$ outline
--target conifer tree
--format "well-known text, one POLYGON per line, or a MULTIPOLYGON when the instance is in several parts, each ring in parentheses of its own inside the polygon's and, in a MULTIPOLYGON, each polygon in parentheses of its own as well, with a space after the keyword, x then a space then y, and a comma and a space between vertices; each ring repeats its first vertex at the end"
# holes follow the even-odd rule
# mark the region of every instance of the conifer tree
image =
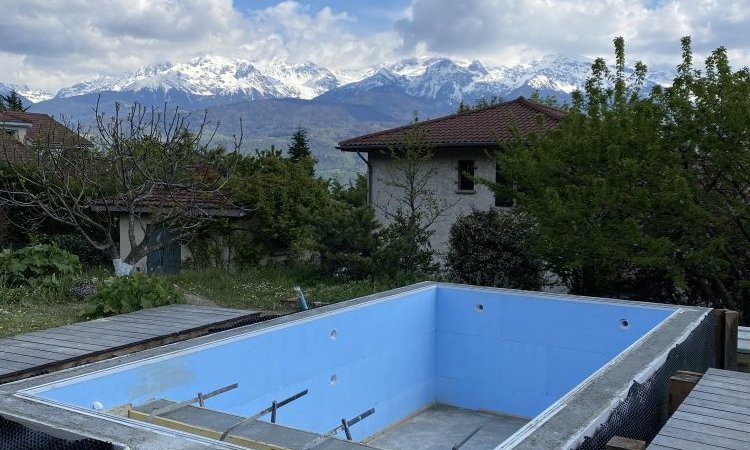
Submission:
POLYGON ((307 132, 303 127, 299 127, 292 137, 292 141, 288 148, 289 158, 294 162, 298 162, 311 157, 311 150, 308 141, 307 132))
POLYGON ((15 90, 11 90, 9 94, 3 98, 4 108, 5 109, 13 111, 25 111, 22 100, 18 94, 15 90))

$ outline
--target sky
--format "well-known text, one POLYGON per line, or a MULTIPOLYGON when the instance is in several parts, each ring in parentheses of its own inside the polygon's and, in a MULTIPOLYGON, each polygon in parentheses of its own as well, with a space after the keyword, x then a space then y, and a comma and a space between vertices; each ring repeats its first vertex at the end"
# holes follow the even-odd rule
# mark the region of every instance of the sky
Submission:
POLYGON ((340 71, 359 71, 410 56, 440 55, 469 60, 477 59, 489 65, 513 65, 551 54, 611 58, 613 37, 622 36, 626 39, 626 54, 630 61, 641 60, 655 68, 674 67, 680 58, 680 37, 691 34, 698 60, 720 45, 727 47, 733 66, 750 65, 750 0, 284 0, 0 0, 4 18, 0 33, 0 82, 20 83, 50 91, 102 75, 114 75, 155 63, 176 62, 207 53, 251 60, 280 60, 290 63, 311 62, 340 71))

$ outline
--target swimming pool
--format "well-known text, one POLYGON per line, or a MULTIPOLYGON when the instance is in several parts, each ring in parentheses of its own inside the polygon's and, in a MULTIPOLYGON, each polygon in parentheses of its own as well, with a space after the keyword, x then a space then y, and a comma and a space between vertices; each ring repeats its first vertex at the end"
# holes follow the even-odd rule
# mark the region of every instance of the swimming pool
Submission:
MULTIPOLYGON (((278 411, 278 424, 319 434, 336 426, 340 419, 353 417, 374 407, 375 413, 351 428, 354 440, 368 440, 434 404, 525 419, 528 423, 506 442, 518 441, 518 435, 529 435, 561 403, 637 347, 639 343, 659 330, 670 318, 687 310, 674 306, 431 283, 318 309, 261 325, 241 333, 124 364, 25 389, 22 394, 81 410, 105 410, 127 404, 139 406, 155 399, 184 400, 219 387, 237 383, 237 388, 206 401, 207 408, 246 417, 281 399, 307 389, 307 394, 278 411)), ((696 325, 707 311, 694 310, 696 325)), ((501 449, 505 436, 495 444, 501 449)))

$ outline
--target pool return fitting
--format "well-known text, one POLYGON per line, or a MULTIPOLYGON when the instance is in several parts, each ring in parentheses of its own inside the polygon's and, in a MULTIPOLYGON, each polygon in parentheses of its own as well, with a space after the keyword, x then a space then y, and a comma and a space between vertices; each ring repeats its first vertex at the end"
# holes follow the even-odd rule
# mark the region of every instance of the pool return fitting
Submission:
POLYGON ((304 445, 301 450, 309 450, 321 444, 327 440, 332 438, 341 431, 344 431, 346 436, 347 440, 352 441, 352 436, 350 430, 351 426, 370 416, 376 411, 372 408, 349 420, 342 418, 341 420, 341 424, 304 445))

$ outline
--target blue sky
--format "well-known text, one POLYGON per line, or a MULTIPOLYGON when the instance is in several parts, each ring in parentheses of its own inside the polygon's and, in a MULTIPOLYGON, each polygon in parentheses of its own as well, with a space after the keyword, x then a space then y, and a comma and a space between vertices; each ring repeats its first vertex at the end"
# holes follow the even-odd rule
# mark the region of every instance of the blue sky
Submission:
POLYGON ((50 91, 102 75, 114 75, 155 63, 176 62, 207 54, 258 61, 311 62, 345 73, 355 73, 407 57, 439 55, 469 60, 477 59, 488 65, 513 65, 551 54, 591 57, 612 55, 612 38, 625 36, 629 61, 642 60, 654 68, 674 67, 680 56, 679 39, 686 35, 692 35, 697 62, 718 46, 726 46, 734 66, 750 64, 750 0, 282 0, 7 0, 3 2, 3 25, 0 29, 0 82, 22 83, 50 91))

